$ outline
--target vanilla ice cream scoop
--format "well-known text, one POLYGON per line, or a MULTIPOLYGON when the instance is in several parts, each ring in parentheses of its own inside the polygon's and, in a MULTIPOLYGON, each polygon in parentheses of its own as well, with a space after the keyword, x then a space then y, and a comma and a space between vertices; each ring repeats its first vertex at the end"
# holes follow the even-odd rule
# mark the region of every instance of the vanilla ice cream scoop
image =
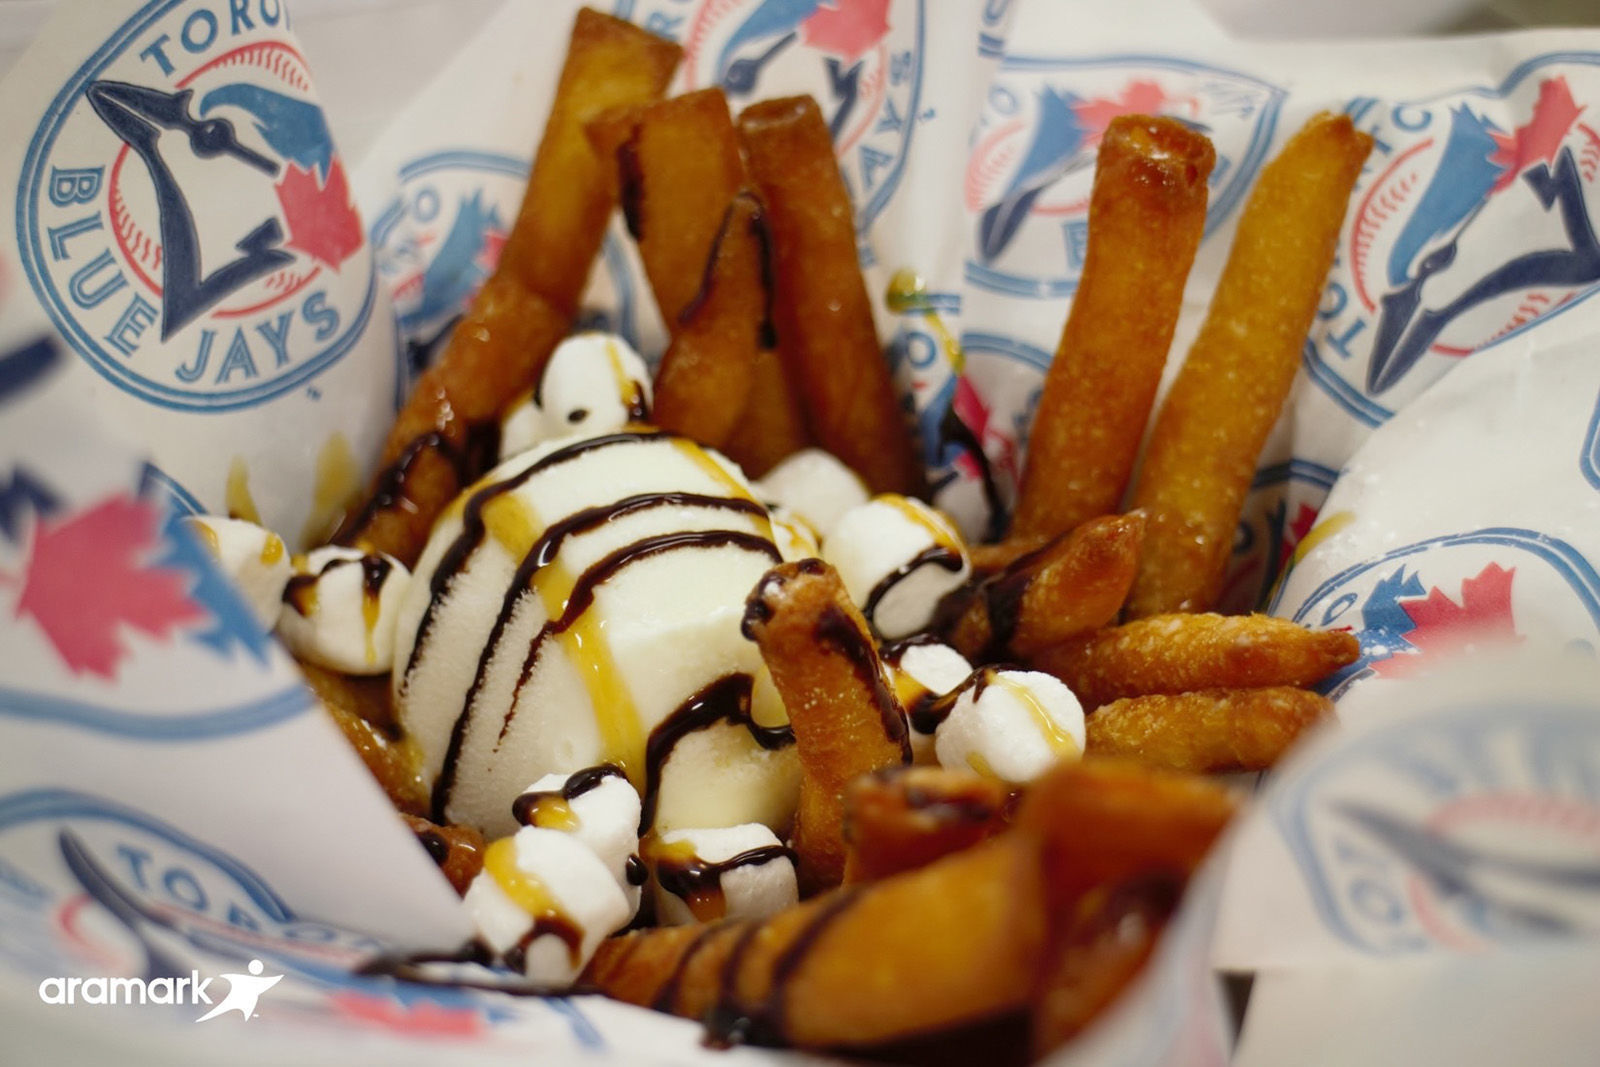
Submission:
POLYGON ((513 970, 544 986, 562 988, 576 979, 602 940, 628 922, 632 914, 623 892, 598 856, 574 836, 555 830, 527 826, 513 835, 492 842, 484 852, 484 866, 467 890, 463 900, 483 944, 513 970))
POLYGON ((974 672, 961 686, 931 706, 928 713, 939 720, 934 740, 939 764, 949 767, 966 766, 982 774, 1016 784, 1031 782, 1059 760, 1081 758, 1085 742, 1084 715, 1079 701, 1065 685, 1050 674, 986 666, 974 672))
POLYGON ((292 570, 285 544, 279 535, 254 523, 243 520, 206 515, 194 515, 184 520, 189 529, 205 547, 265 629, 272 629, 278 618, 282 594, 292 570))
POLYGON ((650 373, 643 359, 626 341, 614 334, 593 332, 572 336, 557 346, 546 365, 537 390, 514 405, 501 422, 501 459, 523 452, 542 441, 581 434, 587 436, 617 431, 629 424, 647 420, 651 401, 650 373))
POLYGON ((388 673, 394 664, 395 620, 410 582, 410 572, 394 558, 339 546, 323 546, 293 561, 295 573, 283 588, 277 634, 298 657, 346 674, 369 675, 388 673))
POLYGON ((885 646, 881 651, 881 658, 890 675, 896 697, 907 713, 913 763, 930 764, 937 762, 933 739, 940 719, 930 711, 940 699, 966 682, 973 671, 972 664, 955 649, 936 641, 919 637, 885 646))
POLYGON ((818 557, 820 553, 819 544, 813 527, 796 513, 780 505, 769 506, 769 514, 773 525, 774 539, 783 561, 788 562, 818 557))
POLYGON ((781 461, 755 484, 763 500, 779 504, 798 515, 820 536, 826 537, 840 518, 851 509, 866 503, 870 496, 867 486, 856 473, 833 455, 820 449, 810 448, 797 452, 781 461))
POLYGON ((644 828, 712 827, 751 822, 783 827, 795 803, 793 736, 784 717, 754 703, 755 676, 764 670, 758 648, 740 633, 745 598, 779 556, 766 507, 756 500, 740 470, 724 458, 677 435, 644 430, 547 442, 499 466, 459 498, 436 524, 399 617, 393 690, 397 714, 432 789, 435 816, 500 836, 516 829, 511 805, 530 781, 608 762, 622 769, 641 796, 644 828))
POLYGON ((794 855, 769 828, 758 823, 725 828, 675 831, 661 835, 649 848, 649 861, 655 878, 657 918, 662 925, 678 925, 722 919, 751 919, 767 917, 799 901, 794 855))
POLYGON ((607 764, 569 774, 549 774, 532 783, 513 803, 513 816, 519 824, 568 833, 584 843, 601 859, 628 900, 631 915, 636 912, 646 874, 640 858, 638 828, 641 811, 639 795, 618 768, 607 764))
POLYGON ((847 511, 825 534, 822 546, 823 558, 836 569, 851 597, 882 639, 893 641, 928 629, 943 597, 962 585, 972 572, 961 536, 943 516, 919 500, 887 493, 847 511))

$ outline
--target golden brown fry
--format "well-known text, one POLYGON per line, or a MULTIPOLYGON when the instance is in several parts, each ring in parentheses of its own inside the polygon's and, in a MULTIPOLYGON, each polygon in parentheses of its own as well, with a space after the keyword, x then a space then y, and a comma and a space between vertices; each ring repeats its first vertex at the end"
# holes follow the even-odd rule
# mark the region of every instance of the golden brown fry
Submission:
POLYGON ((1265 770, 1273 766, 1303 732, 1333 713, 1332 702, 1320 694, 1291 686, 1253 689, 1213 689, 1196 692, 1129 697, 1103 705, 1086 718, 1087 755, 1129 758, 1160 769, 1191 773, 1210 773, 1265 770))
POLYGON ((981 577, 989 576, 1004 569, 1023 557, 1041 549, 1052 541, 1054 537, 1013 537, 991 544, 968 544, 968 553, 974 575, 981 577))
POLYGON ((363 678, 335 672, 307 662, 297 661, 309 686, 397 809, 404 814, 423 815, 429 810, 429 797, 410 747, 400 740, 390 703, 388 678, 383 677, 363 678))
POLYGON ((1185 880, 1164 871, 1117 885, 1092 889, 1054 920, 1032 1011, 1032 1056, 1039 1060, 1080 1033, 1104 1011, 1140 973, 1177 906, 1185 880))
POLYGON ((485 840, 482 834, 474 828, 460 825, 438 825, 425 818, 408 814, 402 816, 409 827, 458 893, 464 894, 472 881, 482 869, 485 840))
POLYGON ((664 322, 674 332, 680 315, 697 298, 717 234, 724 223, 731 200, 748 183, 739 143, 722 89, 711 88, 664 100, 640 111, 636 127, 619 152, 623 207, 664 322))
POLYGON ((788 456, 809 446, 812 441, 804 422, 804 417, 777 353, 768 347, 756 353, 752 382, 740 421, 725 441, 723 451, 751 477, 759 478, 788 456))
POLYGON ((889 689, 867 624, 848 596, 836 572, 820 560, 812 559, 779 565, 765 575, 749 598, 744 621, 745 631, 757 644, 790 717, 802 777, 793 839, 802 893, 840 884, 846 855, 843 828, 845 788, 856 778, 873 770, 910 763, 909 735, 904 712, 889 689))
POLYGON ((967 657, 992 661, 1009 653, 1022 657, 1105 625, 1115 619, 1135 576, 1145 523, 1141 513, 1093 518, 1035 553, 1020 558, 979 587, 951 633, 951 643, 967 657))
POLYGON ((1165 612, 1207 610, 1217 602, 1242 507, 1262 448, 1288 393, 1331 261, 1350 192, 1373 142, 1354 128, 1348 116, 1324 114, 1313 117, 1263 170, 1243 211, 1234 241, 1206 318, 1154 426, 1131 505, 1148 511, 1152 527, 1127 611, 1134 618, 1165 612))
POLYGON ((1047 884, 1053 901, 1072 900, 1075 893, 1153 873, 1194 871, 1229 821, 1236 806, 1230 791, 1209 780, 1154 770, 1129 761, 1110 758, 1060 763, 1028 789, 1014 821, 1019 828, 1044 836, 1047 884))
POLYGON ((513 397, 534 385, 551 351, 570 328, 580 294, 617 197, 615 167, 597 154, 583 131, 586 123, 611 109, 660 97, 677 63, 681 49, 622 21, 584 9, 579 12, 551 111, 519 213, 493 276, 486 282, 435 364, 419 378, 388 436, 381 459, 383 467, 362 510, 346 519, 337 540, 393 555, 409 566, 415 562, 438 513, 494 459, 481 434, 513 397))
POLYGON ((1290 621, 1259 614, 1238 616, 1176 614, 1153 616, 1070 640, 1030 656, 1030 665, 1060 677, 1088 710, 1124 697, 1158 693, 1170 694, 1210 688, 1253 688, 1269 686, 1310 686, 1357 659, 1360 646, 1351 633, 1311 630, 1290 621))
POLYGON ((631 1003, 674 1007, 680 1014, 709 1019, 714 1035, 807 1048, 858 1048, 999 1016, 1025 1004, 1045 930, 1045 906, 1035 837, 1008 833, 916 871, 867 885, 846 887, 808 901, 760 922, 728 923, 708 928, 665 928, 624 935, 602 945, 585 974, 585 985, 631 1003))
POLYGON ((661 98, 681 57, 680 47, 624 21, 586 8, 579 10, 549 116, 532 168, 527 190, 499 261, 499 271, 516 277, 569 318, 574 312, 618 196, 614 160, 597 155, 584 132, 587 123, 616 108, 647 103, 661 98))
POLYGON ((1205 136, 1171 119, 1131 115, 1113 118, 1100 143, 1088 217, 1088 246, 1082 274, 1033 422, 1012 536, 1054 536, 1118 508, 1128 482, 1173 336, 1187 277, 1204 227, 1208 178, 1216 155, 1205 136))
POLYGON ((740 422, 748 417, 748 399, 754 383, 756 355, 762 343, 768 304, 766 242, 760 204, 752 193, 736 195, 728 205, 712 242, 700 292, 680 311, 655 381, 652 420, 661 428, 681 433, 709 446, 722 448, 740 422))
POLYGON ((927 766, 894 769, 861 777, 847 788, 845 834, 847 845, 845 884, 872 881, 921 867, 990 837, 1007 827, 1015 796, 1004 782, 969 771, 927 766))
POLYGON ((754 103, 739 116, 738 126, 752 174, 768 210, 776 260, 774 314, 781 354, 815 440, 860 474, 874 492, 919 493, 923 483, 921 468, 876 333, 870 300, 859 266, 852 207, 837 164, 827 124, 811 97, 793 97, 754 103))

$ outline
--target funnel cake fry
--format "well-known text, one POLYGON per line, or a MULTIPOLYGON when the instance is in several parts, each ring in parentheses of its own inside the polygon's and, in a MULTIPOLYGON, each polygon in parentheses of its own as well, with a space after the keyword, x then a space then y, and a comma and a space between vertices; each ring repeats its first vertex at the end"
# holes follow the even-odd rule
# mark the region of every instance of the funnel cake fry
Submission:
POLYGON ((852 205, 837 164, 827 124, 811 97, 791 97, 755 103, 740 113, 738 127, 756 185, 767 208, 775 255, 774 317, 781 355, 817 443, 859 473, 873 491, 917 495, 923 484, 922 470, 876 332, 870 299, 859 265, 852 205))
POLYGON ((521 207, 494 274, 485 283, 437 361, 416 382, 385 443, 379 473, 364 508, 347 519, 337 540, 394 556, 409 567, 415 563, 435 518, 458 492, 486 469, 495 451, 483 435, 516 394, 533 386, 552 350, 571 327, 580 294, 617 197, 615 167, 596 153, 584 131, 585 124, 608 110, 659 98, 682 55, 678 47, 622 21, 582 8, 574 24, 571 43, 521 207))
POLYGON ((1147 510, 1151 524, 1145 552, 1127 610, 1130 619, 1169 611, 1208 611, 1219 596, 1239 517, 1263 446, 1287 398, 1332 259, 1351 190, 1372 145, 1372 138, 1354 128, 1348 116, 1323 114, 1313 117, 1263 170, 1246 205, 1206 319, 1158 415, 1132 498, 1132 507, 1147 510))
POLYGON ((887 769, 857 779, 847 789, 845 834, 847 846, 845 884, 874 881, 928 864, 993 836, 1007 827, 1015 795, 1004 782, 963 769, 923 766, 887 769))
POLYGON ((1253 689, 1215 689, 1179 694, 1160 694, 1116 700, 1095 710, 1086 720, 1087 755, 1131 758, 1160 769, 1189 773, 1243 772, 1264 770, 1274 766, 1301 734, 1333 713, 1332 702, 1318 693, 1290 686, 1253 689))
POLYGON ((1134 579, 1145 526, 1143 515, 1134 514, 1093 518, 1032 554, 1024 556, 979 586, 951 633, 952 644, 969 658, 994 660, 1008 653, 1022 657, 1113 622, 1134 579))
POLYGON ((742 416, 725 441, 722 450, 753 478, 763 477, 782 460, 812 444, 797 397, 788 380, 778 352, 769 347, 763 347, 756 353, 751 382, 742 416))
POLYGON ((1112 119, 1099 146, 1089 212, 1089 237, 1083 271, 1037 409, 1011 534, 1019 537, 1058 535, 1093 517, 1117 511, 1130 476, 1174 334, 1186 280, 1204 228, 1208 178, 1216 156, 1206 137, 1171 119, 1132 115, 1112 119))
POLYGON ((1070 640, 1031 655, 1030 665, 1060 677, 1088 710, 1121 698, 1149 694, 1170 694, 1210 688, 1255 688, 1271 686, 1310 686, 1357 659, 1360 646, 1352 634, 1336 631, 1313 631, 1293 622, 1264 615, 1228 616, 1208 613, 1195 615, 1176 614, 1152 616, 1070 640))
POLYGON ((843 829, 845 789, 861 774, 910 762, 909 731, 903 711, 890 688, 867 624, 849 597, 838 574, 820 560, 810 559, 774 567, 757 585, 748 602, 744 622, 745 634, 756 642, 789 715, 801 770, 801 785, 793 839, 802 894, 839 884, 843 876, 846 852, 843 829))

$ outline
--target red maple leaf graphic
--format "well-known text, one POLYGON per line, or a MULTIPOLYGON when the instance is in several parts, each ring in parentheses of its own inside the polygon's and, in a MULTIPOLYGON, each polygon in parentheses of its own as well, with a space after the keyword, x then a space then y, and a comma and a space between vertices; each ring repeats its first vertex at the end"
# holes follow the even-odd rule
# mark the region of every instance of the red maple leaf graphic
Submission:
POLYGON ((816 11, 801 22, 802 42, 811 47, 853 62, 887 35, 889 28, 887 14, 890 0, 834 0, 821 4, 816 11))
POLYGON ((1173 112, 1175 105, 1187 103, 1191 112, 1195 109, 1191 98, 1171 96, 1155 80, 1139 79, 1130 82, 1116 95, 1109 97, 1098 97, 1085 100, 1074 105, 1075 114, 1088 130, 1097 134, 1103 132, 1113 118, 1129 114, 1164 114, 1173 112))
POLYGON ((397 1033, 460 1038, 478 1036, 486 1027, 475 1009, 446 1006, 426 1001, 420 1001, 409 1006, 396 1002, 385 996, 374 996, 351 991, 332 994, 329 999, 341 1014, 351 1019, 380 1027, 397 1033))
POLYGON ((1463 579, 1459 603, 1435 586, 1420 600, 1401 601, 1400 606, 1416 626, 1402 636, 1416 650, 1416 654, 1395 656, 1373 664, 1375 673, 1388 677, 1404 676, 1430 658, 1462 650, 1474 645, 1518 643, 1524 639, 1516 632, 1512 609, 1511 594, 1515 568, 1507 569, 1491 562, 1475 576, 1463 579))
POLYGON ((181 571, 151 566, 143 559, 160 541, 158 511, 152 504, 121 494, 57 523, 41 518, 36 529, 15 616, 31 615, 72 673, 90 673, 110 679, 127 651, 117 631, 123 624, 156 638, 165 637, 176 625, 205 618, 205 612, 187 596, 185 575, 181 571))
POLYGON ((289 232, 287 246, 301 251, 335 270, 360 248, 363 238, 359 216, 351 202, 347 179, 341 161, 335 159, 330 166, 325 182, 318 182, 314 169, 306 169, 289 162, 275 188, 289 232))
POLYGON ((1566 135, 1584 108, 1574 101, 1564 76, 1542 81, 1529 121, 1510 134, 1490 131, 1497 146, 1489 161, 1504 169, 1491 190, 1496 192, 1512 183, 1527 167, 1538 162, 1553 163, 1566 135))

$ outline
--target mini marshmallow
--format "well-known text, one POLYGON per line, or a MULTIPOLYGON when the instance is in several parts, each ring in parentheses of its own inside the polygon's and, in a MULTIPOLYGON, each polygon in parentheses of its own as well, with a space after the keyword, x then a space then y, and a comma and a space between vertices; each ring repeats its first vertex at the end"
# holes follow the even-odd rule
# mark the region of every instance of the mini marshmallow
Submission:
POLYGON ((792 855, 769 828, 757 822, 727 828, 680 830, 662 834, 649 850, 656 877, 657 920, 664 925, 680 925, 719 918, 752 919, 767 917, 798 902, 798 887, 792 855), (699 917, 691 909, 690 903, 675 890, 687 893, 692 885, 707 890, 699 917))
POLYGON ((651 401, 650 373, 642 357, 622 338, 610 333, 586 332, 570 337, 557 346, 546 365, 538 391, 513 406, 501 422, 501 459, 523 452, 544 440, 577 435, 592 436, 619 431, 631 422, 647 420, 651 401))
POLYGON ((580 973, 602 940, 628 922, 632 913, 623 894, 603 862, 589 847, 569 833, 526 826, 513 836, 493 841, 485 851, 484 868, 470 885, 463 899, 482 942, 511 967, 539 984, 567 987, 580 973))
POLYGON ((917 714, 939 698, 959 687, 972 673, 972 666, 957 650, 945 644, 917 642, 888 647, 883 650, 883 661, 889 670, 895 695, 908 713, 909 735, 914 763, 924 765, 937 763, 934 742, 936 722, 929 722, 927 716, 917 714))
POLYGON ((408 568, 388 555, 367 555, 356 549, 326 545, 294 560, 296 573, 283 591, 276 632, 298 657, 346 674, 371 675, 388 673, 393 666, 396 618, 411 577, 408 568))
POLYGON ((925 630, 932 622, 940 600, 966 582, 972 568, 960 535, 944 517, 921 501, 893 494, 883 494, 847 512, 824 537, 822 558, 835 567, 848 592, 881 637, 891 641, 925 630))
POLYGON ((1076 696, 1054 676, 1038 672, 990 668, 976 672, 963 687, 934 736, 938 763, 948 767, 966 766, 988 776, 1016 784, 1031 782, 1059 760, 1080 758, 1085 744, 1084 714, 1076 696))
POLYGON ((818 557, 821 552, 814 532, 810 525, 794 511, 781 505, 769 506, 769 516, 771 521, 774 541, 784 562, 793 562, 801 559, 818 557))
POLYGON ((572 775, 548 774, 533 782, 512 806, 516 819, 525 825, 567 833, 590 848, 605 865, 628 900, 630 917, 638 910, 644 873, 638 857, 641 804, 639 794, 621 772, 610 766, 580 771, 572 775), (637 872, 630 881, 630 869, 637 872))
POLYGON ((290 576, 292 569, 283 540, 275 533, 249 521, 206 515, 194 515, 184 520, 190 530, 206 548, 265 629, 271 629, 277 619, 284 587, 290 576))
POLYGON ((852 470, 831 454, 815 447, 799 451, 786 458, 755 483, 762 499, 782 505, 799 515, 824 538, 829 534, 834 524, 849 510, 867 502, 870 495, 866 486, 852 470))

